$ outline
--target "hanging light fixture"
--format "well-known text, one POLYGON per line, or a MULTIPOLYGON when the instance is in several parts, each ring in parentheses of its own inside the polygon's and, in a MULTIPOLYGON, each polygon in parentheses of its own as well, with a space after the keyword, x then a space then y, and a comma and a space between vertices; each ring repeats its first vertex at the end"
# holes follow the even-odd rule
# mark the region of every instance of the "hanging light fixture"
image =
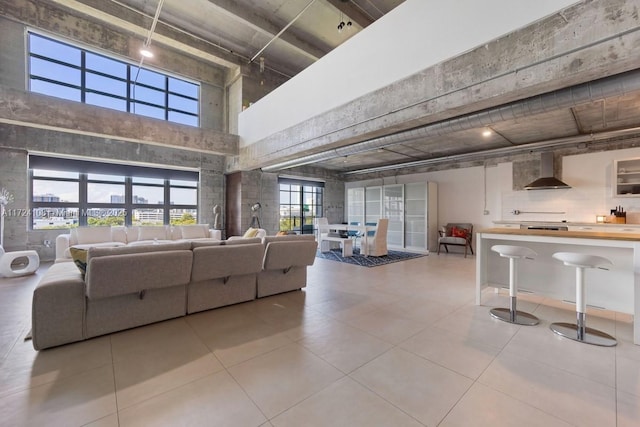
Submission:
POLYGON ((146 58, 152 58, 154 55, 152 51, 148 49, 150 48, 144 44, 140 51, 140 53, 141 55, 146 58))
POLYGON ((164 2, 164 0, 160 0, 157 7, 154 18, 153 19, 152 24, 147 37, 140 51, 140 53, 143 58, 152 58, 154 55, 150 49, 151 39, 158 21, 160 12, 164 2))
POLYGON ((353 24, 352 25, 352 21, 347 18, 349 20, 345 23, 343 14, 341 11, 340 18, 340 22, 337 27, 338 32, 341 33, 344 28, 351 29, 353 24))

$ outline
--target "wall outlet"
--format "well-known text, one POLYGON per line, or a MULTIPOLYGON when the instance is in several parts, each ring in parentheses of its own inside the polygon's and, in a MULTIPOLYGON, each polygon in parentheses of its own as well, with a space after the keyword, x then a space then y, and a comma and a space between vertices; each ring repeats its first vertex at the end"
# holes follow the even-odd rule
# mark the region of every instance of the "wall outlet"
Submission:
POLYGON ((483 215, 489 215, 490 213, 490 211, 488 210, 484 210, 483 213, 483 215))

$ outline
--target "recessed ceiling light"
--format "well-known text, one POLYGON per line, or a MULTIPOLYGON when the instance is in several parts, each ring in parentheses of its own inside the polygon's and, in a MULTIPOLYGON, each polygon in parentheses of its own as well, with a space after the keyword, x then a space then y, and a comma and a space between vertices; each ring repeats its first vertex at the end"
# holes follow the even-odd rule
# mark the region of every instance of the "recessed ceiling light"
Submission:
POLYGON ((490 130, 484 130, 482 134, 484 137, 488 137, 492 135, 492 131, 490 130))
POLYGON ((151 51, 145 48, 144 48, 140 50, 140 54, 144 57, 148 58, 152 58, 154 55, 151 51))

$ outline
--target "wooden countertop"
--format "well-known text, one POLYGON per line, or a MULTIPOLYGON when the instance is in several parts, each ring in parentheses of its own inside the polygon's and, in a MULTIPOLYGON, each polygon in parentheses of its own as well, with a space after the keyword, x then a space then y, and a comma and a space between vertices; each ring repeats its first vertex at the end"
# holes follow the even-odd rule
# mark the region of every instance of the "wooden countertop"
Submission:
POLYGON ((512 235, 535 236, 558 237, 613 240, 628 241, 640 241, 640 233, 622 233, 599 231, 568 231, 546 230, 517 229, 515 228, 489 228, 479 230, 478 233, 487 234, 499 234, 512 235))

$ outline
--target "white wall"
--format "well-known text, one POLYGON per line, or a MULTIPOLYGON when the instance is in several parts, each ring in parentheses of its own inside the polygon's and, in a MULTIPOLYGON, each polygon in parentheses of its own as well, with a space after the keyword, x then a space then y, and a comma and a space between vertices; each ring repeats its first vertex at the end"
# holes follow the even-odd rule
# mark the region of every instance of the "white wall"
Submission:
POLYGON ((435 182, 438 186, 438 224, 442 226, 449 222, 472 222, 476 229, 494 226, 492 221, 501 219, 502 195, 512 190, 512 163, 509 162, 490 167, 476 167, 455 169, 372 180, 346 183, 346 188, 381 185, 386 184, 402 184, 422 181, 435 182), (484 210, 490 211, 486 216, 484 210), (485 176, 486 178, 486 192, 485 189, 485 176))
POLYGON ((430 0, 408 0, 350 39, 240 114, 239 119, 239 134, 241 138, 241 146, 249 145, 281 130, 285 129, 422 70, 493 40, 573 4, 576 0, 458 0, 452 1, 430 0))
POLYGON ((563 157, 562 180, 573 187, 569 189, 555 190, 513 191, 512 162, 507 162, 485 168, 481 167, 464 168, 363 181, 346 183, 346 188, 423 181, 435 182, 438 186, 438 224, 443 225, 449 222, 472 222, 476 229, 495 226, 493 221, 559 221, 595 223, 596 215, 608 214, 615 206, 620 205, 628 212, 637 214, 629 217, 640 217, 640 197, 613 197, 613 161, 640 157, 640 148, 627 149, 575 155, 563 157), (523 213, 515 216, 512 211, 516 209, 527 212, 564 212, 560 214, 537 214, 523 213), (483 214, 485 210, 489 211, 488 215, 483 214))
POLYGON ((563 157, 562 175, 561 179, 572 187, 571 189, 506 192, 503 196, 502 220, 527 221, 555 221, 566 220, 570 222, 595 222, 596 215, 605 215, 618 205, 623 206, 627 212, 640 212, 640 197, 613 197, 614 191, 612 187, 613 177, 613 161, 631 158, 640 158, 640 148, 629 149, 583 154, 563 157), (534 212, 564 212, 564 214, 526 214, 514 215, 510 213, 515 209, 534 212))

